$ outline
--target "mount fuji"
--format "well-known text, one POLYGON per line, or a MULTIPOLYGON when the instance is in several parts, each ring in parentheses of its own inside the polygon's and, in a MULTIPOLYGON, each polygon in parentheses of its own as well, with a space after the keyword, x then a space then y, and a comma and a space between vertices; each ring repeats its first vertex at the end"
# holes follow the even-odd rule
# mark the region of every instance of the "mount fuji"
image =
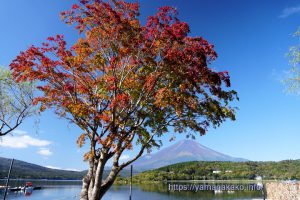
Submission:
POLYGON ((182 162, 195 161, 221 161, 242 162, 249 161, 242 158, 237 158, 227 155, 221 153, 204 146, 198 143, 193 140, 183 140, 161 150, 154 154, 147 154, 143 156, 133 163, 134 169, 140 169, 141 171, 159 168, 164 166, 182 162))

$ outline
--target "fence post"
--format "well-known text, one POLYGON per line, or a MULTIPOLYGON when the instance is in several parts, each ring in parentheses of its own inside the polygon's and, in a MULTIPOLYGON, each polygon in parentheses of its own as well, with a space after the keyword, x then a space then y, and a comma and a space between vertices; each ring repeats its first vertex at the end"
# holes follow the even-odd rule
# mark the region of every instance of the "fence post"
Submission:
POLYGON ((133 165, 131 165, 130 170, 130 191, 129 200, 132 200, 132 177, 133 169, 133 165))
POLYGON ((6 184, 4 196, 3 200, 7 199, 6 198, 7 193, 8 189, 8 185, 9 183, 11 170, 14 162, 14 158, 13 160, 12 158, 11 163, 9 170, 7 179, 6 184))

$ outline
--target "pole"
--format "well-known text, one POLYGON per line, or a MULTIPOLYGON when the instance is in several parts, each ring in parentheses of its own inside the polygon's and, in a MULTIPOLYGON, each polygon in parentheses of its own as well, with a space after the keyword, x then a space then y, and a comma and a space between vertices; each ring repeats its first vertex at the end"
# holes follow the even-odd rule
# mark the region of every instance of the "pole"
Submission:
POLYGON ((267 199, 266 198, 266 194, 264 180, 264 176, 262 176, 262 185, 263 189, 262 187, 263 200, 267 199))
POLYGON ((12 158, 10 168, 9 167, 8 177, 7 178, 5 191, 3 200, 7 199, 6 198, 8 187, 8 185, 9 183, 11 170, 14 162, 14 158, 13 160, 12 158))
POLYGON ((133 169, 133 165, 131 165, 130 176, 130 193, 129 200, 133 199, 132 198, 132 175, 133 169))

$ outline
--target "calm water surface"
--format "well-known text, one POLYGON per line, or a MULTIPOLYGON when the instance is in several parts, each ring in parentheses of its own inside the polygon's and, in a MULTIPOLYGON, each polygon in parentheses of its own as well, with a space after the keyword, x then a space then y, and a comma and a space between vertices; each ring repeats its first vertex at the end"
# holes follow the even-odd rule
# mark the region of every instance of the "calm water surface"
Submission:
MULTIPOLYGON (((262 200, 262 196, 260 191, 234 191, 230 192, 224 191, 223 192, 217 191, 202 191, 194 192, 180 191, 182 192, 174 191, 172 192, 168 191, 168 184, 148 184, 146 185, 133 186, 132 199, 135 200, 194 200, 219 200, 223 199, 232 200, 262 200)), ((10 192, 8 195, 7 200, 66 200, 72 200, 79 199, 79 195, 81 188, 80 182, 67 181, 33 181, 34 185, 39 186, 43 186, 43 189, 39 190, 34 190, 31 194, 27 196, 22 192, 10 192)), ((114 185, 108 192, 102 200, 128 200, 129 196, 129 185, 114 185)), ((21 185, 24 183, 19 181, 17 182, 13 182, 11 186, 17 185, 21 185)), ((4 198, 3 197, 3 190, 0 195, 1 195, 0 199, 4 198)))

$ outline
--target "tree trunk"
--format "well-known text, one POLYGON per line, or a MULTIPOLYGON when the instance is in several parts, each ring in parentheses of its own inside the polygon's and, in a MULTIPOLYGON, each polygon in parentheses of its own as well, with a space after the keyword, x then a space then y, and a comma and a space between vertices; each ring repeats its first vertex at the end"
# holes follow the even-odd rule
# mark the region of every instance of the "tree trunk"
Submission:
POLYGON ((99 189, 99 199, 96 200, 101 200, 104 195, 113 184, 113 182, 111 182, 111 183, 103 187, 102 186, 100 191, 99 189))
POLYGON ((107 192, 114 182, 119 172, 119 168, 115 167, 113 167, 108 177, 104 180, 102 180, 103 178, 104 167, 108 158, 104 155, 100 155, 102 156, 96 160, 94 158, 94 161, 89 163, 90 164, 89 169, 87 174, 83 179, 82 187, 80 195, 80 200, 101 200, 105 193, 107 192))
POLYGON ((87 175, 86 174, 82 181, 82 187, 80 195, 80 200, 89 200, 89 196, 90 196, 89 194, 90 186, 92 182, 93 176, 93 164, 94 163, 90 162, 90 165, 87 175))
POLYGON ((80 195, 80 200, 89 200, 88 196, 89 196, 88 194, 89 190, 89 186, 90 180, 87 176, 86 174, 86 177, 83 178, 82 183, 82 187, 80 195))
POLYGON ((99 199, 92 199, 95 200, 101 200, 104 195, 109 189, 113 184, 119 172, 119 170, 115 168, 113 168, 110 173, 109 175, 101 186, 101 188, 99 190, 99 199))

